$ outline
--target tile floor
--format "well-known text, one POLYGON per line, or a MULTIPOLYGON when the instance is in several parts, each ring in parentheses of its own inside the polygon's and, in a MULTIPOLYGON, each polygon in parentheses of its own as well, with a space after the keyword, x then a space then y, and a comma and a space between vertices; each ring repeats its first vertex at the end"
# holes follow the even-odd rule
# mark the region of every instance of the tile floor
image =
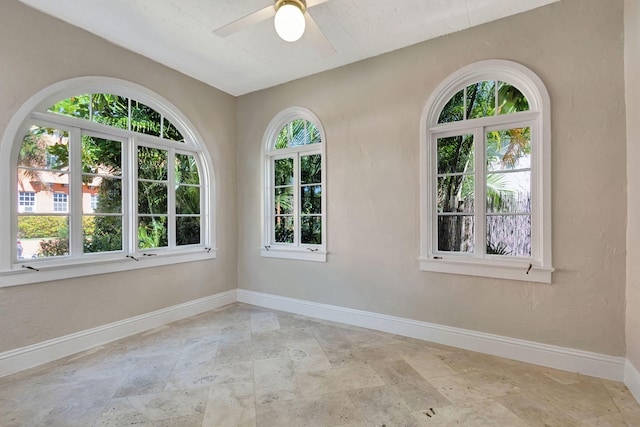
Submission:
POLYGON ((563 426, 640 426, 640 407, 623 384, 536 366, 393 335, 241 304, 228 306, 75 355, 22 373, 0 379, 0 427, 23 426, 150 426, 157 427, 226 426, 378 426, 563 426))

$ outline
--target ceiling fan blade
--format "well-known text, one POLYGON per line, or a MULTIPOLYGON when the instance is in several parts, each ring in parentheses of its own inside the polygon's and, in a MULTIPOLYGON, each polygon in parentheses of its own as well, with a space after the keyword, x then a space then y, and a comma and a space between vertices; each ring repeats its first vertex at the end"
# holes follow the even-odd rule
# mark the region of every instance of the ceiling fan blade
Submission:
POLYGON ((305 32, 310 41, 314 46, 323 56, 327 57, 332 55, 336 53, 336 50, 325 36, 317 24, 313 19, 309 13, 305 13, 305 21, 306 27, 305 32))
POLYGON ((266 7, 239 19, 221 27, 213 31, 217 36, 225 37, 257 23, 261 22, 274 16, 276 11, 273 4, 266 7))
POLYGON ((306 0, 306 5, 307 9, 311 7, 313 7, 326 2, 331 1, 329 0, 306 0))

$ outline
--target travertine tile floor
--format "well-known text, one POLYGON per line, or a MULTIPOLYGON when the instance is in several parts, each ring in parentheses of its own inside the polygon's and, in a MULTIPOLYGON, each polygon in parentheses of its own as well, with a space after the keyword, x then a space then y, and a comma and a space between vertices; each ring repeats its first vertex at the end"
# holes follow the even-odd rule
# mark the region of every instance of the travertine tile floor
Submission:
POLYGON ((536 366, 388 334, 241 304, 233 304, 0 380, 0 426, 151 426, 155 427, 228 426, 467 426, 640 426, 640 407, 623 384, 536 366))

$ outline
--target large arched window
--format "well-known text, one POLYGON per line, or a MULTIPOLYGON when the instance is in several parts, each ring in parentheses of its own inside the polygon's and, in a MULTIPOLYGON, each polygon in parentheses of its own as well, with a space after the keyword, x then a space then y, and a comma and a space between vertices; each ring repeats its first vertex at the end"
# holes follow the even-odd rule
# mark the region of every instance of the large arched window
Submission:
POLYGON ((300 107, 293 107, 279 113, 271 122, 265 131, 264 145, 263 248, 261 252, 263 256, 318 261, 326 261, 326 209, 325 196, 326 182, 325 173, 324 132, 318 119, 310 110, 300 107))
POLYGON ((195 129, 183 115, 166 100, 144 88, 121 80, 106 78, 78 78, 55 84, 32 97, 15 116, 6 131, 2 144, 2 199, 14 201, 2 207, 2 234, 15 244, 2 249, 0 274, 6 284, 18 284, 208 258, 214 257, 212 170, 211 161, 195 129))
POLYGON ((509 61, 493 60, 470 65, 455 73, 438 87, 427 102, 421 121, 421 195, 422 199, 421 232, 421 269, 430 271, 543 282, 551 282, 550 144, 549 99, 545 86, 535 74, 521 65, 509 61))

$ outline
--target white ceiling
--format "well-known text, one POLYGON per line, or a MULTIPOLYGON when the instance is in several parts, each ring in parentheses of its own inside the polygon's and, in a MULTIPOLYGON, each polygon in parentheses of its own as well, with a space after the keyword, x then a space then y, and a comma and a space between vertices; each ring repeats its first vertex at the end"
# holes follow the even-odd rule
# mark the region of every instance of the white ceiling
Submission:
POLYGON ((324 58, 304 37, 295 43, 283 42, 276 34, 270 19, 224 38, 213 34, 213 30, 271 4, 272 0, 19 0, 24 3, 55 17, 93 33, 113 43, 145 56, 217 88, 236 96, 273 86, 421 42, 433 38, 552 3, 559 0, 332 0, 309 9, 310 13, 338 53, 324 58))

